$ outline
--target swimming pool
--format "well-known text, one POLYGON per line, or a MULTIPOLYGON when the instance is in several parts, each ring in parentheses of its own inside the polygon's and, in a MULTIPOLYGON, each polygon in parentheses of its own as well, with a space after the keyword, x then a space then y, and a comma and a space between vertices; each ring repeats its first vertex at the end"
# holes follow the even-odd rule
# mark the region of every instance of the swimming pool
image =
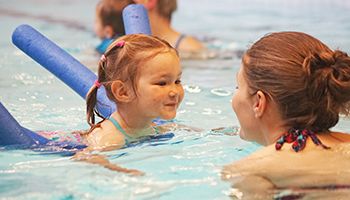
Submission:
MULTIPOLYGON (((110 171, 99 166, 76 162, 56 154, 51 154, 22 150, 0 151, 0 198, 23 199, 229 199, 230 187, 229 183, 221 181, 219 173, 223 165, 239 159, 255 151, 260 146, 240 140, 237 136, 210 133, 208 129, 222 126, 239 125, 231 109, 230 101, 235 84, 235 74, 241 61, 231 52, 244 49, 267 32, 285 30, 305 31, 317 37, 334 48, 339 48, 350 53, 350 25, 348 24, 350 5, 346 0, 310 0, 306 2, 296 0, 292 2, 276 0, 222 0, 219 5, 207 0, 179 0, 179 10, 174 17, 174 26, 182 31, 194 34, 207 41, 210 47, 226 55, 216 59, 206 60, 183 60, 183 82, 187 91, 177 119, 180 123, 206 129, 201 132, 175 131, 175 137, 167 141, 144 143, 135 147, 105 153, 112 162, 126 167, 139 169, 147 174, 143 177, 132 177, 110 171)), ((44 1, 40 0, 28 0, 8 1, 0 0, 0 24, 2 36, 0 40, 0 100, 22 125, 32 130, 57 130, 68 131, 86 129, 84 101, 60 81, 25 55, 11 44, 11 34, 15 27, 23 23, 29 23, 90 68, 94 70, 98 57, 92 51, 99 41, 91 34, 95 0, 79 0, 75 1, 61 0, 44 1)), ((350 132, 349 120, 343 119, 335 129, 350 132)))

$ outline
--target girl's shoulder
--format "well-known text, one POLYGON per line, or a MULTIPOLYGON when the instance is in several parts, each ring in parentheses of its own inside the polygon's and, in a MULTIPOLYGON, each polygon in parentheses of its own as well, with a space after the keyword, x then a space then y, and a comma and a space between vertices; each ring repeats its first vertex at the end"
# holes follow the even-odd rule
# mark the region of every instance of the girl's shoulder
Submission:
POLYGON ((118 149, 122 148, 125 144, 125 141, 123 135, 117 131, 115 129, 113 125, 109 120, 106 120, 101 123, 99 127, 94 128, 86 137, 86 139, 88 143, 88 145, 95 149, 104 150, 111 150, 118 149))

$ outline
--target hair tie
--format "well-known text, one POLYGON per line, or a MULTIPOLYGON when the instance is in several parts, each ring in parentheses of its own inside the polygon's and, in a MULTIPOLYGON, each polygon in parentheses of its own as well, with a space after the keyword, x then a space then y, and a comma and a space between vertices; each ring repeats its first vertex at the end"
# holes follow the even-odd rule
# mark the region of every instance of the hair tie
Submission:
POLYGON ((106 60, 106 56, 103 54, 102 53, 100 60, 100 61, 105 62, 106 60))
POLYGON ((94 85, 95 86, 98 88, 102 85, 98 80, 95 80, 94 85))
POLYGON ((116 44, 116 47, 123 47, 125 45, 125 41, 124 40, 120 40, 122 41, 118 41, 116 44))

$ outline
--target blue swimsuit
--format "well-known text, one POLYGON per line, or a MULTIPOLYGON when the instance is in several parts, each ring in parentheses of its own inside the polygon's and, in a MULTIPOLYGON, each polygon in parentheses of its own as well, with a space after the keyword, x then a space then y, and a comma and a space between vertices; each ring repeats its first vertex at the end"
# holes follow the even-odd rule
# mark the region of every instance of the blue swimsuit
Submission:
MULTIPOLYGON (((120 125, 113 117, 110 117, 109 119, 117 129, 118 130, 124 135, 125 140, 125 144, 128 145, 131 143, 129 142, 134 142, 135 140, 135 138, 130 137, 120 125)), ((155 133, 155 135, 158 135, 159 133, 158 129, 156 127, 152 127, 155 133)))
POLYGON ((106 38, 102 40, 100 44, 96 47, 96 51, 101 54, 104 54, 109 46, 109 45, 113 43, 113 41, 115 41, 118 37, 123 36, 118 34, 113 37, 111 38, 106 38))
POLYGON ((114 41, 113 37, 112 39, 103 39, 100 44, 96 47, 96 51, 101 54, 105 53, 105 52, 110 44, 114 41))

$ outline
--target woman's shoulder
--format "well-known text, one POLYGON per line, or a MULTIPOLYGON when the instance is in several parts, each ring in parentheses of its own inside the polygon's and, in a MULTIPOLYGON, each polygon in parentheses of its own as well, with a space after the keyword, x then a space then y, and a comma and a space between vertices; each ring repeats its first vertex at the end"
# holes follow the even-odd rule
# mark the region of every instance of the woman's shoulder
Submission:
POLYGON ((331 132, 330 135, 341 142, 350 142, 350 135, 349 133, 335 132, 331 132))
MULTIPOLYGON (((281 186, 285 186, 296 183, 305 185, 312 184, 305 180, 304 177, 313 175, 316 171, 323 174, 321 182, 329 184, 333 181, 338 181, 345 184, 345 183, 350 184, 346 180, 340 177, 336 178, 338 172, 345 172, 344 169, 348 169, 350 166, 350 143, 344 143, 344 142, 336 145, 332 145, 330 149, 325 149, 312 143, 308 143, 306 148, 300 152, 295 152, 291 149, 290 144, 285 144, 280 151, 276 151, 274 145, 267 146, 262 149, 239 161, 225 166, 223 170, 223 179, 230 179, 239 176, 247 176, 256 175, 268 178, 270 180, 275 184, 281 186), (290 177, 290 179, 285 179, 285 177, 290 177)), ((346 173, 346 177, 350 178, 350 173, 346 173)))
MULTIPOLYGON (((338 159, 341 160, 345 156, 343 152, 350 152, 350 135, 342 133, 333 133, 326 136, 321 136, 320 139, 324 144, 330 147, 330 149, 324 149, 319 145, 315 145, 311 140, 311 138, 308 139, 305 149, 299 152, 294 152, 292 148, 292 144, 285 143, 281 149, 277 151, 274 144, 264 147, 243 159, 230 165, 233 168, 246 171, 251 171, 259 170, 259 168, 269 167, 269 169, 275 169, 282 168, 287 169, 291 167, 294 168, 294 166, 290 165, 290 162, 297 163, 301 165, 308 165, 310 166, 319 164, 316 164, 325 160, 329 159, 329 156, 336 160, 338 159), (256 165, 250 165, 253 161, 256 165), (274 163, 280 163, 277 165, 274 163)), ((345 162, 350 164, 350 155, 347 155, 349 162, 345 162)))

